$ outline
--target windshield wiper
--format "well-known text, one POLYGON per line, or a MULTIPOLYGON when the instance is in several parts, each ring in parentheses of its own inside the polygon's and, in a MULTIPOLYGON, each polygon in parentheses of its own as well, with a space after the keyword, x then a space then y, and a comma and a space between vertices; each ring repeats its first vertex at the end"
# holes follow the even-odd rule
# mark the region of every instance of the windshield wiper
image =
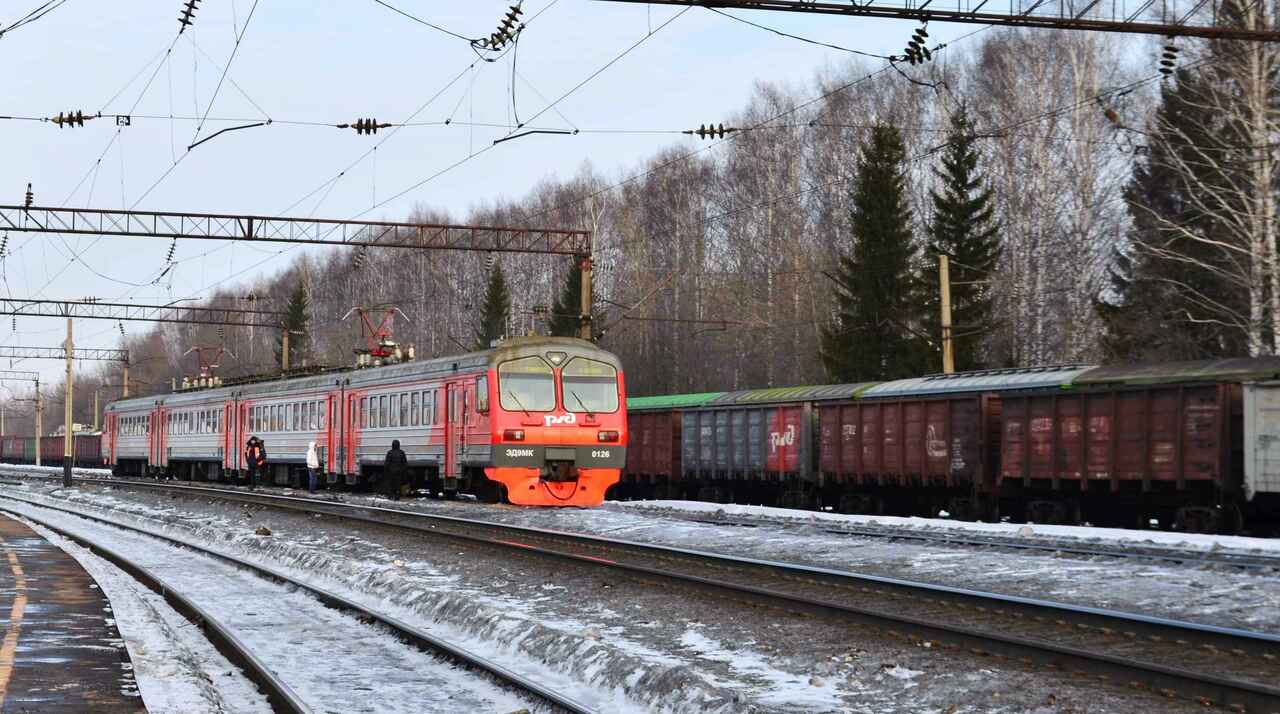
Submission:
POLYGON ((530 413, 525 407, 522 403, 518 396, 511 390, 509 389, 505 392, 513 398, 519 407, 524 413, 526 417, 531 417, 530 413))
POLYGON ((570 393, 574 396, 577 401, 579 405, 583 410, 589 417, 594 417, 594 413, 589 409, 587 407, 575 390, 570 389, 570 393))

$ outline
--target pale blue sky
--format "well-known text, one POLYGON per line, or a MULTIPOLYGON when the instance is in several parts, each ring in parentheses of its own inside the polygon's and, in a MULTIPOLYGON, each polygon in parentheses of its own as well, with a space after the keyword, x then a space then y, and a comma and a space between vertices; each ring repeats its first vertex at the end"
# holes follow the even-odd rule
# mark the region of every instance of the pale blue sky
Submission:
MULTIPOLYGON (((19 203, 30 180, 39 204, 209 212, 401 219, 416 206, 447 210, 460 219, 470 206, 522 195, 544 178, 570 175, 588 161, 608 176, 634 167, 666 144, 697 145, 697 139, 661 134, 590 134, 530 137, 502 144, 415 190, 371 210, 378 203, 456 162, 508 132, 511 70, 507 60, 466 69, 477 57, 464 42, 404 18, 370 0, 335 2, 259 0, 227 78, 219 93, 209 117, 258 120, 267 116, 281 123, 222 135, 184 155, 197 123, 166 119, 202 115, 254 0, 203 0, 192 28, 174 46, 166 64, 159 60, 177 32, 182 0, 70 0, 45 18, 0 38, 0 115, 52 116, 67 109, 130 114, 161 116, 119 130, 111 120, 89 121, 84 128, 60 129, 49 123, 0 121, 0 203, 19 203), (369 117, 400 123, 461 72, 465 76, 419 114, 415 121, 469 120, 499 124, 501 128, 406 127, 330 186, 298 204, 381 139, 334 128, 288 125, 286 121, 342 122, 369 117), (183 159, 149 194, 143 195, 172 165, 183 159)), ((773 35, 695 7, 535 122, 539 126, 591 129, 681 129, 723 119, 743 106, 756 82, 788 82, 812 89, 817 70, 849 61, 850 55, 773 35)), ((293 251, 252 269, 277 250, 197 241, 179 242, 172 285, 134 287, 97 276, 93 271, 125 282, 148 283, 164 269, 168 245, 159 240, 38 237, 12 233, 5 265, 9 296, 77 299, 87 296, 158 304, 196 295, 216 281, 244 279, 285 267, 293 251), (69 260, 73 248, 90 267, 69 260)), ((522 118, 536 113, 681 10, 587 0, 528 0, 525 18, 547 11, 530 24, 519 43, 517 93, 522 118)), ((828 42, 881 54, 899 53, 916 23, 743 11, 742 17, 828 42)), ((510 3, 498 1, 440 2, 387 0, 399 8, 468 37, 491 33, 510 3)), ((56 346, 65 328, 56 320, 19 317, 16 335, 8 318, 0 326, 0 341, 9 345, 56 346)), ((85 321, 75 326, 80 347, 114 347, 120 335, 114 323, 85 321)), ((35 0, 0 0, 0 23, 6 25, 39 3, 35 0)), ((929 30, 935 43, 974 31, 972 26, 934 24, 929 30)), ((21 366, 59 380, 60 364, 28 362, 21 366)), ((235 123, 208 121, 201 137, 235 123)))

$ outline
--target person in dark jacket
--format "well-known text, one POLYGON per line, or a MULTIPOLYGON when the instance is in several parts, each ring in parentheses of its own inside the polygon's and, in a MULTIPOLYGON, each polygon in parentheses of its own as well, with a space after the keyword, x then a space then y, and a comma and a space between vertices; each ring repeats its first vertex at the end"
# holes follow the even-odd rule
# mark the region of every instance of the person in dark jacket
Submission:
POLYGON ((249 472, 249 486, 250 490, 254 490, 257 485, 259 471, 265 467, 266 459, 266 455, 265 446, 261 439, 255 436, 251 436, 246 445, 245 457, 249 472))
POLYGON ((407 455, 402 451, 398 440, 393 440, 391 449, 387 452, 384 463, 384 476, 389 499, 399 501, 401 493, 401 486, 407 473, 407 455))

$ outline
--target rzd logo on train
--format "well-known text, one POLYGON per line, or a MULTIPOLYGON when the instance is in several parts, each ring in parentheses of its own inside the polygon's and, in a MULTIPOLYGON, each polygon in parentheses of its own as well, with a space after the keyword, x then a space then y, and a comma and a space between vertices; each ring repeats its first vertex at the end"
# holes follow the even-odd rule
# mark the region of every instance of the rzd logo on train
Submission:
POLYGON ((789 446, 794 445, 796 438, 796 429, 794 425, 788 425, 784 432, 770 432, 771 451, 776 453, 779 446, 789 446))
POLYGON ((562 425, 572 425, 576 424, 576 416, 572 412, 561 416, 553 415, 548 415, 544 416, 545 424, 547 426, 562 425))

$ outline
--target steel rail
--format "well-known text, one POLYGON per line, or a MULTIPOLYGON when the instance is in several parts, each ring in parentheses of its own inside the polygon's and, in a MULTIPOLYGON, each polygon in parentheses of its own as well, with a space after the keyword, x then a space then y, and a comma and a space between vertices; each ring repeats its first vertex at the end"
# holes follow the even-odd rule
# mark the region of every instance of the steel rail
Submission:
MULTIPOLYGON (((376 622, 390 629, 399 639, 425 652, 446 657, 468 668, 486 673, 502 684, 533 696, 557 709, 577 714, 596 714, 596 710, 501 665, 398 619, 375 611, 343 596, 294 578, 273 568, 178 539, 162 533, 86 513, 75 509, 52 505, 6 493, 0 493, 0 498, 22 502, 36 507, 68 514, 79 518, 164 541, 173 546, 194 551, 225 562, 263 578, 308 592, 328 607, 353 614, 360 618, 376 622)), ((61 530, 35 517, 0 507, 0 511, 14 513, 83 544, 88 540, 61 530)), ((147 573, 162 589, 163 584, 147 573)), ((139 566, 129 564, 134 568, 142 570, 139 566)), ((311 711, 305 708, 293 711, 311 711)))
POLYGON ((299 714, 309 714, 313 711, 293 690, 252 654, 248 647, 227 628, 193 602, 175 590, 166 586, 162 580, 145 568, 137 564, 121 553, 76 534, 29 515, 0 506, 0 511, 35 523, 74 542, 111 563, 160 596, 176 611, 200 628, 211 644, 233 664, 241 668, 249 679, 262 688, 274 710, 299 714))
POLYGON ((970 611, 1004 613, 1067 626, 1173 644, 1193 642, 1211 651, 1264 657, 1272 664, 1280 650, 1280 635, 1264 633, 928 583, 593 536, 366 505, 345 504, 310 498, 131 480, 80 478, 83 483, 195 494, 312 514, 318 513, 350 520, 533 554, 594 567, 608 567, 646 579, 679 584, 785 609, 839 616, 896 633, 900 627, 912 631, 917 637, 963 647, 980 654, 997 654, 1100 675, 1105 680, 1119 675, 1121 682, 1139 683, 1155 692, 1171 692, 1191 699, 1263 712, 1280 712, 1280 687, 1251 680, 1197 672, 1091 649, 1062 645, 1047 637, 1023 638, 995 630, 948 624, 903 612, 849 604, 619 560, 618 555, 629 554, 669 561, 681 558, 698 564, 700 573, 733 568, 744 573, 773 574, 865 592, 880 590, 886 594, 952 602, 970 611), (534 545, 526 541, 540 539, 611 554, 609 558, 587 552, 534 545))

